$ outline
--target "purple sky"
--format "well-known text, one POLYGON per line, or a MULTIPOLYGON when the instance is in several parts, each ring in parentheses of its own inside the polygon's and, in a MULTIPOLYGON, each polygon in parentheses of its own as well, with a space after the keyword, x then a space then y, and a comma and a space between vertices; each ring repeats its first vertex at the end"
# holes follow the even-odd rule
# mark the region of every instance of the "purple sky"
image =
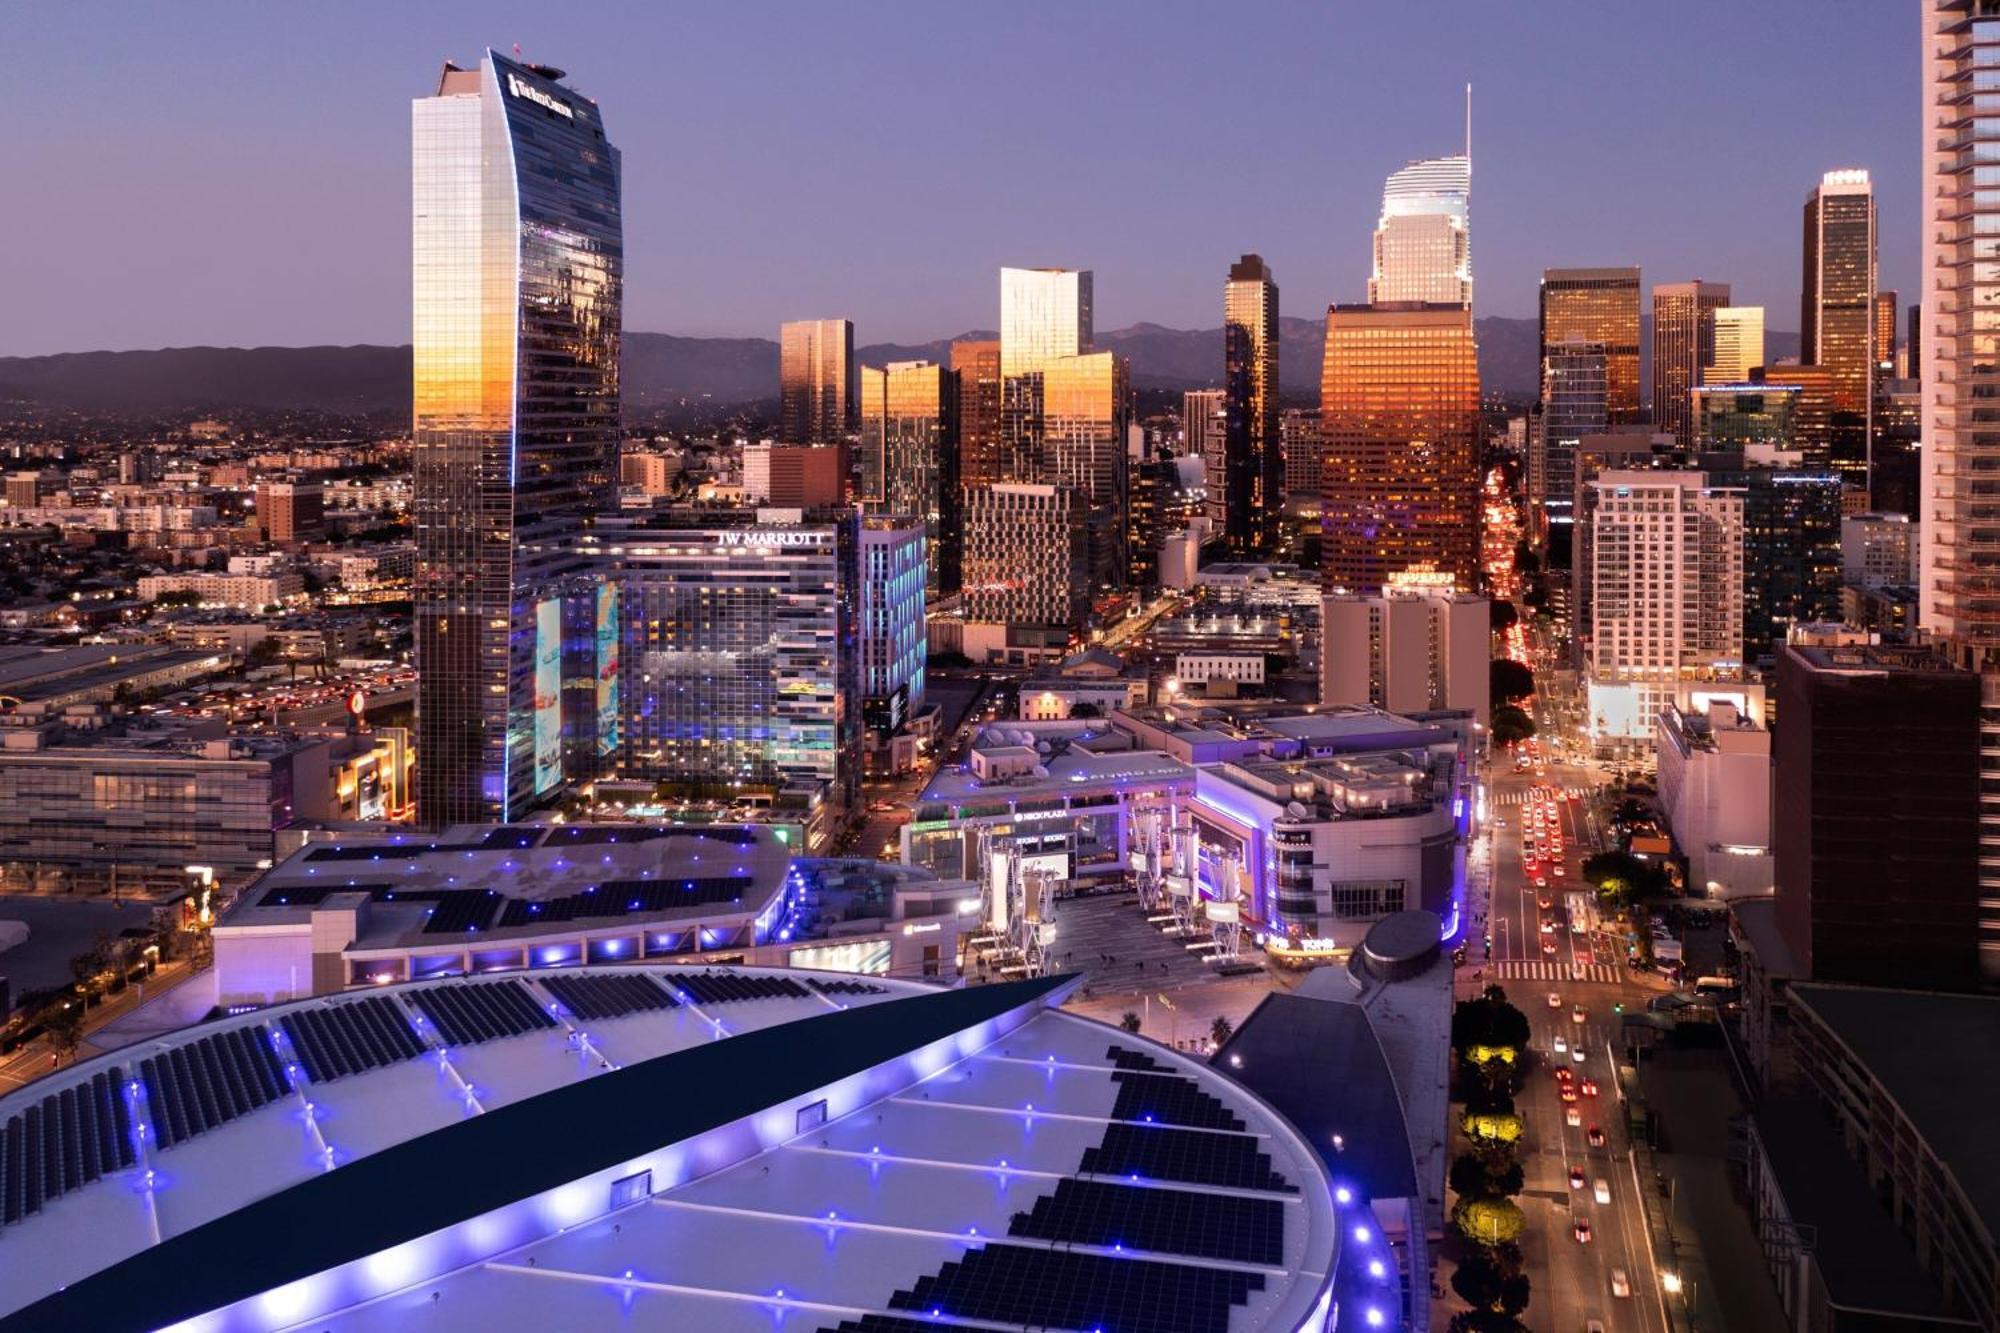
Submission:
POLYGON ((1475 84, 1473 248, 1479 313, 1530 316, 1542 266, 1640 263, 1645 281, 1730 280, 1739 303, 1767 305, 1772 329, 1796 329, 1801 202, 1825 168, 1867 166, 1881 198, 1881 282, 1911 296, 1918 254, 1918 8, 1891 0, 1707 0, 1647 5, 1578 0, 1195 4, 1156 0, 987 4, 406 3, 89 5, 28 2, 8 14, 8 71, 0 81, 0 355, 177 345, 396 342, 408 340, 408 101, 432 88, 439 62, 517 43, 599 101, 626 169, 627 328, 690 334, 773 335, 781 318, 847 315, 862 342, 927 339, 997 322, 997 268, 1006 263, 1094 268, 1099 324, 1217 325, 1226 265, 1244 249, 1271 261, 1288 315, 1362 298, 1381 179, 1408 158, 1454 151, 1461 137, 1461 85, 1475 84))

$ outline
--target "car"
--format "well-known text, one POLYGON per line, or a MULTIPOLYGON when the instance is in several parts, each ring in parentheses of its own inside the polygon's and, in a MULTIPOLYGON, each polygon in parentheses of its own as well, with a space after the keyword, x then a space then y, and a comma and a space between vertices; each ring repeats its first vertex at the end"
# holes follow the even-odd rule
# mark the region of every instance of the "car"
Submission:
POLYGON ((1553 956, 1556 952, 1555 945, 1549 941, 1544 941, 1542 945, 1542 950, 1545 955, 1553 956))
POLYGON ((1591 1223, 1587 1218, 1577 1218, 1573 1226, 1573 1234, 1578 1243, 1590 1243, 1593 1233, 1591 1223))
POLYGON ((1613 1296, 1620 1299, 1629 1298, 1631 1294, 1629 1278, 1625 1270, 1621 1268, 1613 1268, 1610 1272, 1610 1288, 1613 1296))
POLYGON ((1586 1020, 1586 1013, 1583 1007, 1579 1004, 1572 1006, 1571 1019, 1574 1024, 1583 1024, 1586 1020))
POLYGON ((1553 906, 1553 898, 1546 894, 1538 895, 1537 901, 1538 907, 1542 910, 1550 910, 1553 906))
POLYGON ((1540 923, 1539 929, 1542 934, 1546 935, 1554 933, 1555 929, 1554 923, 1547 919, 1543 919, 1540 923))
POLYGON ((1571 1048, 1571 1057, 1573 1062, 1579 1064, 1583 1063, 1586 1058, 1586 1053, 1584 1047, 1577 1045, 1571 1048))
POLYGON ((1581 1091, 1585 1096, 1596 1097, 1598 1094, 1598 1086, 1593 1079, 1587 1078, 1581 1081, 1581 1091))
POLYGON ((1603 1148, 1606 1144, 1606 1137, 1601 1127, 1595 1124, 1591 1124, 1587 1127, 1585 1135, 1587 1143, 1593 1148, 1603 1148))
POLYGON ((1568 1049, 1567 1041, 1564 1036, 1558 1034, 1553 1038, 1552 1047, 1554 1053, 1560 1055, 1565 1053, 1568 1049))
POLYGON ((1585 1181, 1584 1171, 1580 1167, 1571 1167, 1568 1173, 1569 1187, 1574 1190, 1579 1190, 1583 1188, 1585 1181))
POLYGON ((1562 1101, 1566 1103, 1576 1102, 1578 1096, 1575 1086, 1571 1083, 1566 1082, 1560 1085, 1559 1094, 1562 1101))
POLYGON ((1554 1070, 1554 1076, 1559 1083, 1569 1083, 1574 1081, 1575 1075, 1568 1067, 1559 1065, 1554 1070))
POLYGON ((1611 1201, 1610 1187, 1607 1178, 1599 1177, 1593 1180, 1592 1187, 1594 1200, 1599 1204, 1608 1205, 1611 1201))
POLYGON ((1538 874, 1535 878, 1535 887, 1539 889, 1548 887, 1548 881, 1546 876, 1538 874))
POLYGON ((1565 1108, 1565 1122, 1568 1127, 1579 1127, 1581 1123, 1580 1109, 1574 1105, 1570 1105, 1565 1108))
POLYGON ((1559 1009, 1561 1006, 1561 998, 1559 994, 1555 992, 1549 992, 1547 998, 1548 1007, 1552 1009, 1559 1009))
POLYGON ((1555 878, 1563 878, 1566 873, 1565 866, 1561 863, 1557 863, 1552 868, 1551 872, 1555 878))

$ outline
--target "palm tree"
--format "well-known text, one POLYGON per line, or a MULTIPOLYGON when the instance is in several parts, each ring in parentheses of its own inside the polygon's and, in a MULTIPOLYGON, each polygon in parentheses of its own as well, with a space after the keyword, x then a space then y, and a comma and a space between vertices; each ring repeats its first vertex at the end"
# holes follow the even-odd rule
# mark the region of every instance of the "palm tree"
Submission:
POLYGON ((1123 1030, 1129 1033, 1135 1034, 1140 1033, 1142 1022, 1138 1012, 1128 1010, 1124 1012, 1120 1020, 1120 1025, 1123 1030))

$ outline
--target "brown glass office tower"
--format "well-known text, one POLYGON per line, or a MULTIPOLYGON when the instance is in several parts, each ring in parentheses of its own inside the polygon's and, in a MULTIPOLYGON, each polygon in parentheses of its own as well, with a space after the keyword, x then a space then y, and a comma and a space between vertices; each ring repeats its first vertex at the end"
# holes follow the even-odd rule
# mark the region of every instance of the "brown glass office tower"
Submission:
POLYGON ((1703 382, 1703 372, 1713 363, 1715 352, 1715 310, 1732 303, 1729 284, 1698 281, 1655 285, 1653 292, 1652 404, 1654 429, 1672 435, 1679 448, 1692 448, 1694 442, 1691 390, 1703 382))
POLYGON ((1555 345, 1581 343, 1602 344, 1605 361, 1605 408, 1610 425, 1637 423, 1641 418, 1640 393, 1640 270, 1636 267, 1545 269, 1541 282, 1539 315, 1541 356, 1545 365, 1555 345))
POLYGON ((1478 586, 1480 519, 1478 459, 1479 379, 1470 306, 1413 302, 1329 307, 1322 385, 1322 581, 1327 590, 1378 592, 1393 574, 1419 568, 1452 574, 1467 591, 1478 586))

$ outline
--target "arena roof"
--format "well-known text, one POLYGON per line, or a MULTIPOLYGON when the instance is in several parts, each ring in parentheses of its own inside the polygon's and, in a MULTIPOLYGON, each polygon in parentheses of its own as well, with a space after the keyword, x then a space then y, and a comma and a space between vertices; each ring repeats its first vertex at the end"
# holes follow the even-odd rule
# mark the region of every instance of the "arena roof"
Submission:
POLYGON ((434 1329, 627 1327, 718 1331, 1045 1327, 1129 1332, 1301 1327, 1323 1309, 1337 1248, 1330 1185, 1316 1154, 1276 1113, 1227 1078, 1175 1053, 1049 1006, 1068 990, 1061 978, 955 990, 829 974, 662 965, 524 972, 496 980, 423 982, 289 1004, 203 1025, 88 1061, 2 1099, 0 1328, 434 1329))

